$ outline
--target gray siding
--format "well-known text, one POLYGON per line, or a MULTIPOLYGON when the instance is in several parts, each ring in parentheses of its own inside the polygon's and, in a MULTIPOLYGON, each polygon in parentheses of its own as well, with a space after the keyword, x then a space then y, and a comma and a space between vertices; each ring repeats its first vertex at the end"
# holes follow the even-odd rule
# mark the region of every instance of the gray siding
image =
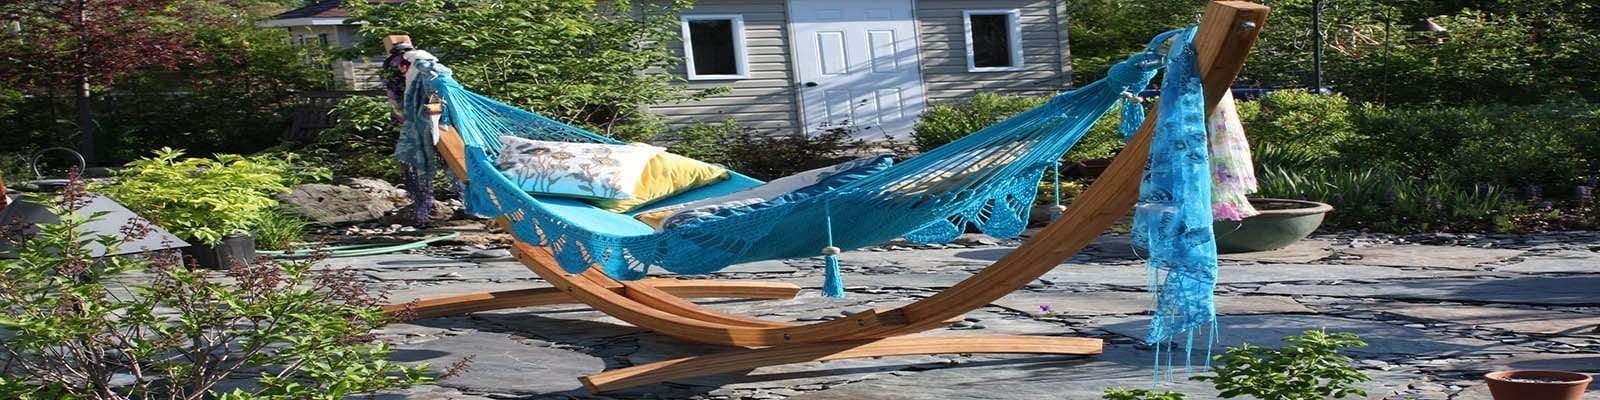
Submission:
POLYGON ((1057 92, 1070 84, 1064 61, 1062 24, 1057 21, 1057 0, 917 0, 917 17, 922 44, 923 76, 929 103, 960 100, 982 91, 1024 95, 1044 95, 1057 92), (967 72, 963 10, 989 10, 994 9, 1020 9, 1024 70, 1003 72, 967 72))
MULTIPOLYGON (((1058 16, 1063 0, 915 0, 924 84, 929 103, 957 101, 983 91, 1024 95, 1047 95, 1066 88, 1070 83, 1070 69, 1065 52, 1065 20, 1058 16), (963 10, 1018 9, 1021 13, 1024 70, 1011 72, 968 72, 966 66, 966 47, 962 16, 963 10)), ((800 110, 794 85, 786 0, 698 0, 693 8, 683 14, 736 14, 744 17, 751 78, 736 80, 693 81, 686 84, 690 89, 729 87, 731 92, 700 101, 651 106, 650 110, 667 118, 670 124, 679 126, 700 122, 720 122, 731 117, 747 127, 770 132, 794 132, 800 125, 800 110)), ((683 77, 686 68, 680 64, 670 70, 683 77)), ((672 48, 681 55, 683 45, 671 42, 672 48)))
MULTIPOLYGON (((719 15, 734 14, 743 16, 750 78, 735 80, 690 81, 686 86, 696 89, 727 87, 730 91, 701 101, 651 106, 651 111, 663 115, 672 125, 685 125, 697 122, 720 122, 730 117, 739 121, 742 125, 764 131, 791 131, 799 126, 798 107, 790 58, 787 6, 785 0, 697 0, 693 8, 685 11, 684 15, 707 14, 719 15)), ((686 75, 685 66, 680 64, 670 71, 680 76, 686 75)), ((682 43, 671 43, 672 48, 681 56, 683 48, 682 43)))

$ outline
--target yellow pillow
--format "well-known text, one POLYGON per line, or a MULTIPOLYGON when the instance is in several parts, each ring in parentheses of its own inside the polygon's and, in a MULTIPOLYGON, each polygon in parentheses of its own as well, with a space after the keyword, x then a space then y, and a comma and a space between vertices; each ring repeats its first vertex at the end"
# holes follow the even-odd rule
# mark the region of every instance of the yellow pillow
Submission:
POLYGON ((635 219, 644 223, 659 231, 662 227, 664 221, 678 211, 684 209, 683 205, 679 205, 645 212, 635 215, 635 219))
POLYGON ((728 171, 723 167, 698 161, 690 158, 665 152, 661 152, 648 161, 633 193, 633 197, 628 199, 602 199, 592 200, 591 204, 608 211, 620 213, 628 212, 655 201, 667 198, 686 191, 723 180, 728 177, 728 171))

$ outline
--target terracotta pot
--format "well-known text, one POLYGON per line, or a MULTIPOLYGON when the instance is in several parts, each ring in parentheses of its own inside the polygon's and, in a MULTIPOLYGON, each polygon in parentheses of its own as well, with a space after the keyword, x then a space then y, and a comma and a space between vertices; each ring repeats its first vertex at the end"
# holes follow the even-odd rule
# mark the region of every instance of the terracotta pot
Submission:
POLYGON ((1580 400, 1593 378, 1588 375, 1574 372, 1559 371, 1521 370, 1519 371, 1499 371, 1486 374, 1485 379, 1494 399, 1499 400, 1580 400))
POLYGON ((1222 253, 1236 253, 1273 250, 1287 246, 1305 238, 1317 229, 1323 221, 1325 214, 1333 210, 1330 205, 1317 202, 1282 199, 1259 198, 1250 200, 1251 204, 1259 210, 1261 214, 1238 221, 1215 221, 1213 228, 1218 251, 1222 253))

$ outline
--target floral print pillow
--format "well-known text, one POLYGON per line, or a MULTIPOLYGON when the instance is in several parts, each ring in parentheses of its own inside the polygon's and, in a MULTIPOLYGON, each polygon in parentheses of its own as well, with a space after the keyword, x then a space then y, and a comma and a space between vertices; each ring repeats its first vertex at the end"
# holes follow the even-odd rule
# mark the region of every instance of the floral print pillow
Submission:
POLYGON ((523 190, 535 195, 540 195, 594 199, 628 199, 633 197, 633 193, 649 160, 665 149, 644 145, 622 145, 541 141, 511 136, 500 136, 502 147, 495 166, 506 177, 523 190))

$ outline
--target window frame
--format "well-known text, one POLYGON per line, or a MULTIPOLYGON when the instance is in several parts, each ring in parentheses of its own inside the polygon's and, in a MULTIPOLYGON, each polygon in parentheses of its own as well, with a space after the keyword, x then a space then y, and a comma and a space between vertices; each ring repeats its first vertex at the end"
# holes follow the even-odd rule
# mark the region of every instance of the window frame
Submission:
POLYGON ((684 52, 686 79, 693 81, 750 79, 744 20, 742 14, 686 14, 680 16, 681 34, 681 40, 684 52), (730 20, 732 29, 736 74, 698 74, 695 69, 694 52, 691 35, 690 22, 704 20, 730 20))
POLYGON ((968 72, 1008 72, 1023 71, 1025 66, 1024 55, 1025 55, 1022 44, 1022 29, 1020 21, 1021 13, 1019 9, 982 9, 978 10, 963 10, 962 19, 966 43, 966 64, 968 72), (972 16, 995 16, 998 15, 1007 16, 1009 27, 1009 42, 1012 65, 1003 67, 978 67, 976 63, 972 21, 972 16))

